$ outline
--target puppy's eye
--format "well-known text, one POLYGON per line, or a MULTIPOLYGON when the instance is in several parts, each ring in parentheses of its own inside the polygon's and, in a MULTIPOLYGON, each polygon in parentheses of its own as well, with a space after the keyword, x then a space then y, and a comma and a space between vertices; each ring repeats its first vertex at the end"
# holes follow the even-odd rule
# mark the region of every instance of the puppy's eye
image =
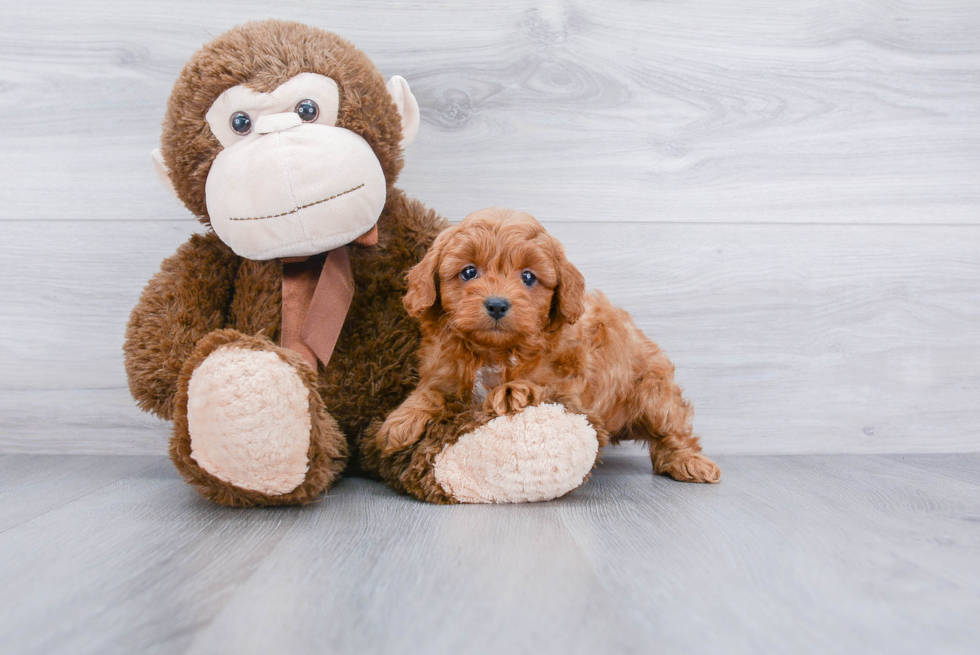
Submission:
POLYGON ((463 281, 469 281, 477 277, 478 273, 476 267, 472 265, 468 265, 461 271, 460 276, 463 281))
POLYGON ((521 277, 522 281, 526 286, 530 287, 534 285, 537 280, 536 276, 530 271, 525 270, 521 273, 521 277))
POLYGON ((242 112, 237 112, 230 117, 230 125, 235 133, 243 136, 249 134, 252 129, 252 122, 249 114, 242 112))

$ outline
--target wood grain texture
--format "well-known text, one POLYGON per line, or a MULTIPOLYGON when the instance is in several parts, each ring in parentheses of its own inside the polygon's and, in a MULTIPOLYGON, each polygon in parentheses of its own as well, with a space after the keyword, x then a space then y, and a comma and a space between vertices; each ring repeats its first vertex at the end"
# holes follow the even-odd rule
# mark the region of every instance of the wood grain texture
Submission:
MULTIPOLYGON (((980 321, 980 228, 969 226, 696 225, 547 223, 589 282, 631 313, 639 326, 665 349, 677 367, 677 376, 696 408, 695 426, 710 453, 940 452, 980 450, 980 427, 975 409, 980 370, 977 328, 980 321)), ((0 238, 7 254, 0 262, 0 277, 21 282, 0 289, 0 422, 0 452, 160 454, 168 437, 168 425, 137 411, 126 387, 121 351, 124 324, 145 282, 197 225, 191 222, 66 222, 52 223, 0 222, 0 238)))
MULTIPOLYGON (((89 458, 80 477, 94 481, 102 461, 104 486, 0 533, 0 651, 14 653, 312 653, 666 653, 975 653, 980 633, 975 618, 980 609, 980 455, 906 456, 901 460, 879 456, 720 457, 725 479, 717 486, 685 485, 651 475, 649 460, 628 449, 608 449, 602 466, 585 487, 558 501, 522 506, 431 506, 397 495, 375 481, 344 480, 321 502, 302 508, 241 511, 214 506, 197 498, 163 459, 120 479, 117 457, 89 458), (943 475, 949 465, 963 472, 962 479, 943 475)), ((0 457, 0 467, 18 463, 27 473, 15 484, 47 484, 45 469, 64 462, 43 456, 0 457)), ((0 499, 11 487, 0 477, 0 499)))
POLYGON ((27 457, 12 455, 0 455, 0 533, 68 503, 148 467, 153 464, 158 464, 158 457, 90 457, 70 455, 66 456, 27 457))
POLYGON ((403 74, 413 86, 422 107, 423 125, 402 180, 406 189, 457 220, 478 207, 496 204, 555 214, 568 221, 977 223, 980 189, 980 5, 971 0, 738 2, 542 1, 496 0, 482 3, 294 2, 264 3, 124 0, 3 4, 0 31, 0 219, 182 219, 188 216, 158 185, 149 162, 170 88, 183 63, 198 46, 236 23, 273 15, 329 28, 353 40, 375 60, 386 75, 403 74))

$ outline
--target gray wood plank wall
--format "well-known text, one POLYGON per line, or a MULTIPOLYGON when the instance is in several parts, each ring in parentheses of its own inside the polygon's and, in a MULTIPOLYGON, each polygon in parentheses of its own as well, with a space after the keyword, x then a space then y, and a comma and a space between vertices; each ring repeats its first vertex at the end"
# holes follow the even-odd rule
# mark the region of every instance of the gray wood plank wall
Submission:
POLYGON ((971 0, 727 2, 438 2, 280 3, 103 1, 0 4, 0 452, 163 453, 168 426, 136 411, 126 389, 120 350, 125 320, 148 276, 198 225, 159 185, 149 163, 169 89, 186 58, 209 37, 245 20, 272 16, 298 20, 339 32, 365 50, 386 74, 404 74, 421 102, 424 123, 408 157, 400 186, 455 221, 483 205, 503 205, 529 210, 562 239, 591 284, 624 306, 672 358, 697 411, 696 426, 711 453, 936 452, 980 451, 980 46, 980 4, 971 0))

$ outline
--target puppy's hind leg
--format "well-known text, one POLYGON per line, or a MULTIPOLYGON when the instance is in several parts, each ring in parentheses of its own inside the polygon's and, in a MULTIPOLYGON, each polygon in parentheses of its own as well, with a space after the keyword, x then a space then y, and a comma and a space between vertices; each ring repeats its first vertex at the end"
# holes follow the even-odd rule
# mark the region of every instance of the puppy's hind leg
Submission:
POLYGON ((682 396, 680 388, 670 379, 645 379, 638 387, 642 405, 639 423, 632 431, 631 438, 650 440, 650 455, 655 473, 667 475, 678 481, 709 483, 719 483, 721 474, 718 466, 703 454, 698 438, 692 434, 693 408, 682 396))

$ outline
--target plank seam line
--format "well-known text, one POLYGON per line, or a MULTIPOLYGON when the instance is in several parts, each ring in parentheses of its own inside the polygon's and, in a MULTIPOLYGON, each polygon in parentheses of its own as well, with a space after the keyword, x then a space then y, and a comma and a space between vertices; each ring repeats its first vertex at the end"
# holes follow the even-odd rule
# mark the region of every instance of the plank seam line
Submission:
POLYGON ((81 495, 48 508, 38 514, 0 530, 0 534, 27 524, 51 512, 71 504, 90 495, 115 484, 123 480, 138 474, 158 464, 160 462, 153 462, 141 468, 126 474, 120 477, 81 495))

